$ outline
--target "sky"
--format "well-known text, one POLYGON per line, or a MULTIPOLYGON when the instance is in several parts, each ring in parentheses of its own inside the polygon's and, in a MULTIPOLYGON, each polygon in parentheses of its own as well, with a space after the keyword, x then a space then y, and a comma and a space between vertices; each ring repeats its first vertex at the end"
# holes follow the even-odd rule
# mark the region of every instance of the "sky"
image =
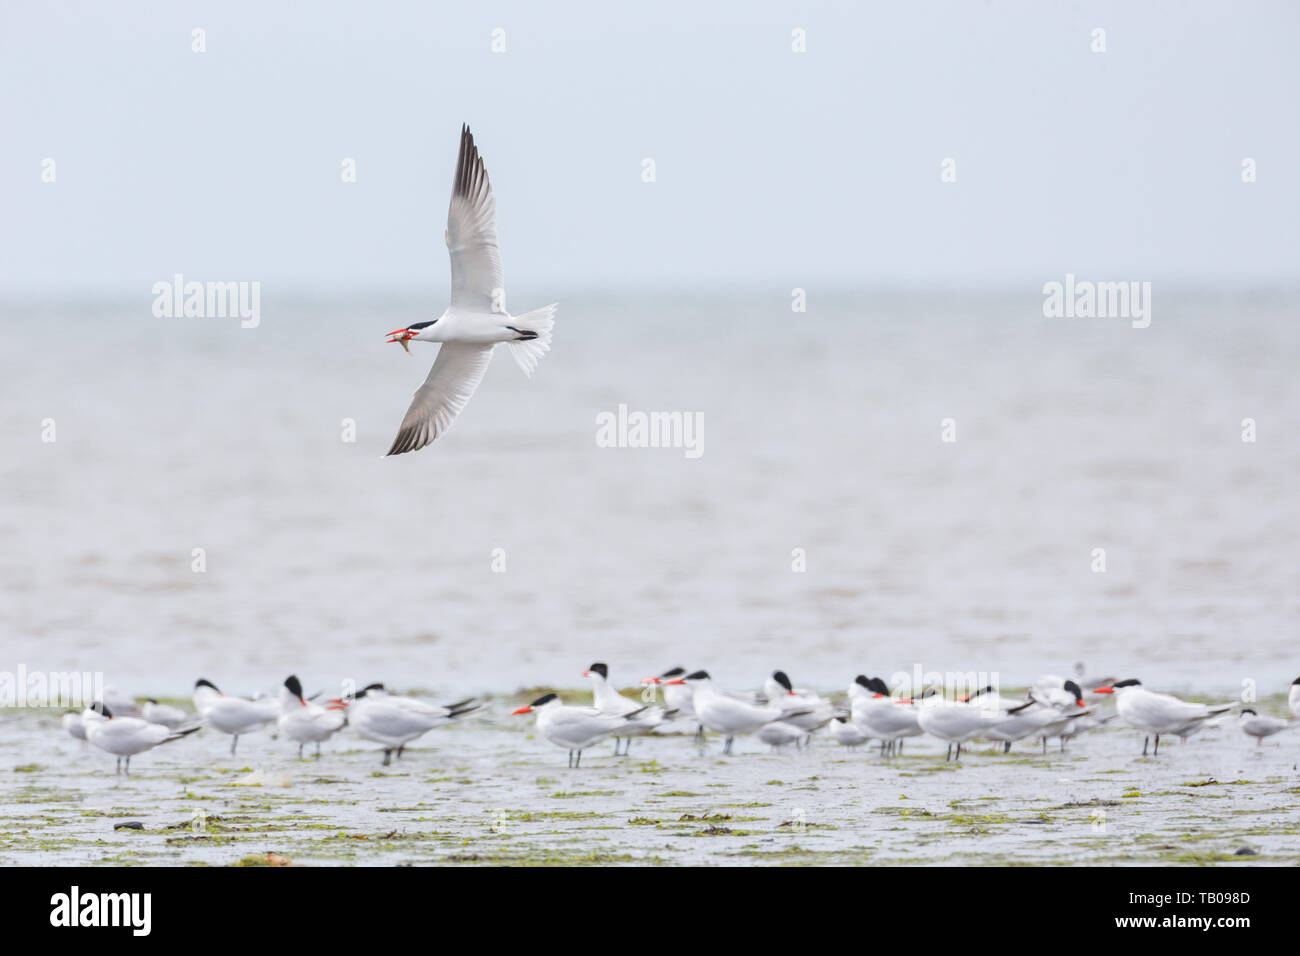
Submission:
POLYGON ((1292 285, 1300 276, 1300 56, 1300 4, 1004 2, 810 3, 747 2, 581 5, 529 2, 446 3, 84 2, 7 0, 0 8, 0 297, 135 294, 162 279, 240 280, 313 294, 349 289, 445 295, 447 268, 442 235, 461 122, 471 124, 495 188, 506 276, 513 295, 547 302, 571 288, 647 287, 663 293, 752 285, 1002 286, 1079 277, 1234 285, 1292 285), (343 182, 343 163, 355 160, 356 182, 343 182), (1254 160, 1255 182, 1242 182, 1245 159, 1254 160))

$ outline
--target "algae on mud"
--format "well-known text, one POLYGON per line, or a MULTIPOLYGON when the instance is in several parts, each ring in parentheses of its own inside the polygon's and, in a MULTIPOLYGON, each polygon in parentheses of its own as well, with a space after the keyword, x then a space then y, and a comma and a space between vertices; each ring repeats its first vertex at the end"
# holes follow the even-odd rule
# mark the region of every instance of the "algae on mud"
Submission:
POLYGON ((716 740, 701 751, 686 732, 645 738, 631 757, 612 757, 612 744, 593 748, 576 771, 563 768, 563 753, 493 716, 431 733, 382 772, 377 751, 349 736, 334 739, 320 759, 297 760, 294 747, 264 735, 248 736, 237 759, 229 757, 226 738, 206 732, 139 757, 130 777, 115 777, 111 757, 64 735, 50 713, 14 710, 4 716, 0 748, 0 862, 11 865, 265 865, 272 858, 298 865, 962 865, 1272 865, 1300 863, 1297 760, 1284 737, 1258 749, 1229 722, 1144 759, 1137 733, 1115 724, 1074 741, 1067 752, 970 750, 959 763, 945 763, 941 745, 918 739, 905 756, 885 758, 869 748, 848 752, 822 737, 804 752, 771 753, 755 741, 740 741, 734 757, 720 757, 716 740), (234 785, 250 775, 288 785, 234 785), (141 830, 113 828, 128 819, 142 822, 141 830))

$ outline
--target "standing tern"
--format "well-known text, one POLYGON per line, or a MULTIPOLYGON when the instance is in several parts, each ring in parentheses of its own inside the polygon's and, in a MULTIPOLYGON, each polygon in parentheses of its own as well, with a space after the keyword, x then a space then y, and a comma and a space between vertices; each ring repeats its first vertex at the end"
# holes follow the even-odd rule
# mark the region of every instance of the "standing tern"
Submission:
POLYGON ((269 697, 253 700, 228 696, 207 679, 198 679, 193 690, 193 703, 202 721, 220 732, 232 735, 231 756, 235 754, 239 736, 250 733, 275 722, 279 716, 280 708, 276 698, 269 697))
POLYGON ((789 723, 803 730, 807 736, 830 721, 834 713, 834 709, 830 702, 815 693, 804 691, 795 691, 789 678, 784 671, 778 670, 773 672, 765 682, 764 691, 770 701, 777 704, 784 711, 802 711, 801 715, 788 718, 789 723))
POLYGON ((80 713, 75 711, 68 711, 63 714, 61 718, 61 727, 71 736, 82 741, 87 741, 85 726, 80 713))
POLYGON ((443 343, 426 381, 417 391, 387 455, 395 455, 418 450, 436 440, 451 426, 482 380, 497 344, 507 343, 516 362, 529 377, 550 347, 556 303, 515 317, 505 311, 503 273, 495 223, 495 201, 487 173, 468 126, 463 126, 445 237, 450 256, 451 276, 450 305, 439 318, 413 324, 389 333, 387 342, 400 344, 410 354, 409 341, 443 343))
MULTIPOLYGON (((354 695, 349 703, 350 722, 359 735, 384 746, 383 766, 390 765, 394 751, 399 758, 405 746, 432 729, 452 722, 479 709, 479 705, 471 698, 448 705, 435 705, 413 698, 388 694, 383 683, 372 683, 354 695)), ((337 700, 330 703, 343 703, 337 700)))
POLYGON ((865 732, 846 715, 836 715, 828 725, 832 738, 840 745, 850 748, 854 748, 866 742, 869 738, 865 732))
POLYGON ((1243 732, 1248 735, 1256 738, 1258 746, 1262 746, 1263 738, 1275 734, 1292 726, 1291 722, 1283 719, 1265 715, 1260 715, 1254 710, 1250 708, 1243 708, 1239 715, 1239 724, 1243 732))
POLYGON ((708 673, 702 670, 683 677, 673 678, 666 683, 670 686, 686 683, 693 688, 695 712, 702 726, 725 736, 724 754, 731 754, 735 736, 756 732, 765 725, 775 720, 788 720, 804 715, 806 711, 784 711, 780 705, 773 703, 761 704, 732 697, 715 687, 708 673))
POLYGON ((1130 725, 1145 732, 1143 756, 1146 755, 1151 736, 1155 737, 1154 755, 1158 755, 1160 735, 1189 735, 1201 727, 1207 720, 1230 710, 1233 704, 1226 704, 1213 706, 1185 701, 1171 695, 1152 692, 1143 687, 1140 680, 1132 678, 1094 689, 1097 694, 1115 694, 1117 713, 1130 725))
POLYGON ((162 724, 174 730, 190 722, 190 715, 179 708, 165 704, 161 704, 155 699, 149 697, 141 708, 141 715, 144 719, 153 723, 162 724))
POLYGON ((606 714, 596 708, 565 706, 556 694, 548 693, 529 704, 513 710, 511 716, 535 713, 537 729, 546 740, 569 751, 569 768, 579 768, 582 750, 606 737, 626 732, 627 725, 641 710, 622 715, 606 714))
POLYGON ((801 745, 801 740, 806 736, 805 731, 791 722, 779 718, 761 726, 755 735, 763 742, 769 744, 774 752, 779 752, 782 747, 793 742, 798 750, 801 745))
POLYGON ((125 772, 129 777, 129 765, 130 757, 164 743, 176 740, 200 729, 198 724, 176 732, 164 725, 153 723, 138 717, 115 717, 113 711, 101 702, 91 704, 81 715, 87 739, 92 745, 117 756, 117 773, 125 772))
POLYGON ((923 734, 918 722, 918 709, 910 699, 891 697, 887 684, 879 677, 868 678, 864 675, 857 675, 850 691, 851 717, 854 724, 870 738, 880 740, 882 756, 896 746, 901 750, 903 738, 923 734))
POLYGON ((302 759, 304 743, 315 742, 315 755, 319 759, 321 743, 346 725, 347 721, 345 712, 347 705, 341 701, 331 701, 327 707, 310 702, 303 697, 302 687, 297 677, 292 675, 285 680, 280 692, 280 713, 277 721, 280 732, 298 744, 298 757, 302 759))
POLYGON ((996 710, 967 702, 946 700, 940 692, 924 698, 917 715, 918 724, 923 731, 948 743, 947 760, 953 758, 953 747, 956 746, 956 760, 960 760, 962 744, 984 735, 1000 721, 1007 718, 996 710))
POLYGON ((668 711, 676 717, 694 719, 697 723, 696 741, 703 742, 704 728, 698 721, 694 706, 694 690, 686 683, 668 683, 675 678, 684 677, 687 672, 683 667, 672 667, 658 676, 646 678, 641 681, 641 685, 655 685, 662 690, 668 711))
POLYGON ((639 704, 617 692, 608 682, 608 666, 601 662, 595 662, 581 675, 591 679, 593 688, 593 701, 595 708, 603 713, 628 719, 615 736, 615 756, 619 755, 620 738, 626 740, 623 756, 630 751, 631 737, 647 735, 664 722, 669 716, 662 707, 639 704))
POLYGON ((102 703, 111 709, 113 713, 119 717, 124 717, 128 716, 137 717, 141 716, 141 709, 133 698, 120 692, 111 685, 103 688, 101 699, 102 703))

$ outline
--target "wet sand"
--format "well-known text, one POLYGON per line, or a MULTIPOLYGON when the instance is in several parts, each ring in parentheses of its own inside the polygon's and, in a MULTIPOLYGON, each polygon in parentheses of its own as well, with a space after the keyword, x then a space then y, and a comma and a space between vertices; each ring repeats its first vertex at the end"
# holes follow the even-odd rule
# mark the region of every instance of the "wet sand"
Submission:
MULTIPOLYGON (((0 716, 0 863, 7 865, 265 865, 270 853, 303 865, 566 864, 770 865, 775 864, 1001 865, 1300 864, 1300 777, 1297 773, 1300 740, 1287 731, 1256 747, 1230 720, 1186 741, 1164 740, 1159 757, 1141 757, 1142 736, 1116 721, 1043 756, 1037 742, 1021 742, 1007 755, 979 743, 958 762, 944 762, 944 745, 925 737, 908 740, 904 755, 886 759, 868 745, 850 751, 819 735, 804 752, 773 753, 753 738, 740 738, 730 758, 713 737, 703 751, 684 732, 636 740, 630 757, 615 757, 609 740, 585 752, 581 768, 567 769, 565 752, 536 737, 531 719, 505 716, 520 698, 489 699, 485 717, 430 732, 389 768, 382 767, 380 750, 346 731, 325 746, 322 758, 297 760, 295 746, 264 733, 241 737, 238 756, 229 756, 229 737, 207 730, 134 759, 130 778, 115 776, 113 757, 64 735, 53 711, 9 711, 0 716), (124 821, 139 821, 143 829, 113 829, 124 821)), ((1286 715, 1281 697, 1256 704, 1259 711, 1286 715)))

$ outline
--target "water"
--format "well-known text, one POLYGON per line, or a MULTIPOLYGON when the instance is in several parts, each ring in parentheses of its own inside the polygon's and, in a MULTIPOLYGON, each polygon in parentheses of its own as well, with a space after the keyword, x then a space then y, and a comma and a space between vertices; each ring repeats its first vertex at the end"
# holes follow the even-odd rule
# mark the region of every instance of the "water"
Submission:
POLYGON ((1008 685, 1085 662, 1090 674, 1138 675, 1154 689, 1235 692, 1246 679, 1273 693, 1295 678, 1300 510, 1293 505, 1300 464, 1300 328, 1296 298, 1269 294, 1163 296, 1157 287, 1152 326, 1133 330, 1125 320, 1044 319, 1037 289, 1018 295, 810 294, 807 314, 791 314, 788 294, 681 297, 563 293, 554 349, 529 382, 503 352, 451 432, 424 452, 381 460, 435 349, 416 345, 414 360, 384 341, 383 333, 429 315, 422 299, 295 300, 264 289, 261 326, 243 330, 236 319, 153 319, 149 302, 6 306, 0 336, 4 390, 0 581, 6 670, 96 670, 125 692, 184 695, 200 674, 236 692, 272 688, 291 671, 315 688, 350 678, 452 694, 571 684, 591 660, 608 660, 616 684, 677 664, 709 668, 723 686, 751 689, 779 665, 801 685, 838 690, 859 672, 992 670, 1008 685), (597 448, 595 415, 618 407, 703 413, 703 452, 597 448), (940 441, 942 419, 956 419, 956 443, 940 441), (1245 417, 1257 420, 1257 442, 1240 440, 1245 417), (54 419, 58 441, 41 442, 42 420, 54 419), (1106 573, 1092 572, 1093 549, 1105 548, 1106 573), (355 419, 357 441, 341 441, 343 419, 355 419), (805 549, 807 572, 792 572, 793 550, 805 549), (195 548, 205 549, 206 573, 191 570, 195 548), (494 549, 504 549, 505 573, 493 572, 494 549))

